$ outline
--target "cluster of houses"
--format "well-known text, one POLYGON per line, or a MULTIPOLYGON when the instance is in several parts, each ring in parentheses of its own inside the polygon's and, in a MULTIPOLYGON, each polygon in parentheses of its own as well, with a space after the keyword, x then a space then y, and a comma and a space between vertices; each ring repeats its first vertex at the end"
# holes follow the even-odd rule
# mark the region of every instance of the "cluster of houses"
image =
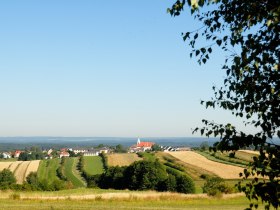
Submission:
POLYGON ((16 158, 18 158, 20 154, 22 151, 18 150, 17 150, 13 152, 4 152, 0 153, 4 159, 9 159, 13 157, 16 158))
MULTIPOLYGON (((71 151, 75 154, 81 154, 85 156, 97 156, 101 153, 107 153, 111 150, 109 148, 105 147, 97 149, 90 149, 78 148, 74 149, 70 148, 63 148, 58 151, 58 155, 60 158, 65 157, 69 157, 70 155, 69 151, 71 151)), ((0 153, 4 159, 15 158, 19 158, 20 154, 25 151, 15 150, 17 151, 11 152, 4 152, 0 153)), ((41 151, 45 154, 45 159, 52 159, 54 150, 52 149, 50 149, 48 150, 41 151)))
MULTIPOLYGON (((97 156, 102 153, 108 153, 112 152, 110 148, 106 147, 89 149, 83 148, 63 148, 61 149, 56 153, 60 158, 65 157, 69 157, 71 152, 75 154, 75 155, 80 154, 84 156, 97 156)), ((129 153, 134 153, 147 151, 152 150, 152 146, 156 144, 153 142, 149 142, 141 141, 138 137, 136 144, 131 146, 128 150, 129 153)), ((161 146, 162 151, 181 151, 192 150, 188 147, 177 147, 165 146, 161 146)), ((18 150, 17 150, 13 152, 3 152, 2 155, 3 158, 8 159, 12 157, 17 158, 18 158, 22 151, 18 150)), ((50 150, 44 150, 43 152, 45 155, 45 159, 52 159, 54 150, 52 149, 48 149, 50 150)))
POLYGON ((69 151, 70 151, 77 155, 78 154, 82 154, 84 156, 97 156, 102 153, 109 153, 110 151, 111 150, 107 147, 102 147, 104 148, 92 149, 78 148, 74 149, 70 148, 64 148, 60 149, 60 153, 59 156, 60 158, 65 157, 69 157, 70 155, 69 151))

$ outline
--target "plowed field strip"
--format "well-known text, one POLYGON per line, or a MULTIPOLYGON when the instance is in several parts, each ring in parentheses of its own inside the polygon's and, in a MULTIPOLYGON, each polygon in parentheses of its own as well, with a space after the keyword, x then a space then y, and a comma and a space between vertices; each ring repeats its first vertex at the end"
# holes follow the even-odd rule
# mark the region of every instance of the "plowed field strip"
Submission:
POLYGON ((31 161, 23 161, 19 166, 15 172, 14 171, 15 178, 16 176, 17 182, 18 184, 22 184, 25 179, 25 175, 28 167, 31 161))
POLYGON ((14 162, 0 162, 0 171, 1 171, 6 168, 10 168, 8 167, 14 162))
POLYGON ((24 161, 15 161, 17 162, 13 162, 9 167, 9 169, 13 172, 17 169, 18 165, 22 163, 24 161))
POLYGON ((26 177, 32 172, 37 172, 39 166, 40 160, 33 160, 33 162, 32 160, 28 166, 27 170, 26 171, 25 177, 26 177))
POLYGON ((243 172, 243 168, 239 167, 216 162, 209 160, 203 156, 192 151, 183 151, 181 152, 169 152, 171 155, 187 163, 201 168, 211 172, 222 178, 227 179, 239 179, 239 172, 243 172))

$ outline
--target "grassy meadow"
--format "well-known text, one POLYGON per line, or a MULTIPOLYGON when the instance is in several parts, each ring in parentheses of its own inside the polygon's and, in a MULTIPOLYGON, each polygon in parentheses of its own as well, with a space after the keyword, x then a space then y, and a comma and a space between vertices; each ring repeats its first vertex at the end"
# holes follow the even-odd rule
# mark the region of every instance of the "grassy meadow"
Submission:
MULTIPOLYGON (((182 210, 180 209, 203 210, 213 209, 222 210, 224 209, 229 210, 237 210, 245 209, 249 204, 247 199, 242 195, 236 194, 223 197, 210 198, 205 195, 188 195, 173 193, 161 193, 146 191, 148 192, 122 191, 107 190, 107 192, 103 190, 85 190, 81 191, 79 190, 70 190, 59 192, 61 194, 53 197, 55 192, 42 192, 42 194, 39 192, 24 192, 18 193, 12 192, 0 193, 0 210, 20 208, 22 210, 33 209, 31 210, 48 209, 65 209, 69 210, 80 209, 92 209, 96 210, 113 209, 126 209, 137 210, 141 209, 156 210, 182 210)), ((264 209, 261 205, 258 209, 264 209)))
POLYGON ((103 163, 101 157, 99 156, 86 156, 84 157, 85 163, 85 164, 84 168, 86 172, 90 175, 102 174, 104 171, 103 163))
POLYGON ((81 176, 77 170, 78 158, 66 158, 65 161, 64 174, 67 178, 72 183, 74 187, 78 188, 79 187, 85 187, 86 185, 81 176))
POLYGON ((60 163, 60 159, 51 159, 47 160, 42 160, 40 163, 37 173, 38 177, 40 181, 44 180, 48 180, 48 182, 52 182, 59 179, 56 175, 56 171, 58 168, 60 163))

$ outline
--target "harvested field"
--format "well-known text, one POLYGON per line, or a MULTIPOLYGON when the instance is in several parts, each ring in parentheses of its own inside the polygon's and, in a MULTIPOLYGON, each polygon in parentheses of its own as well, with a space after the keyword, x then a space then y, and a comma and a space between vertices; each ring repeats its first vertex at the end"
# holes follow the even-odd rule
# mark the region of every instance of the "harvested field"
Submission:
POLYGON ((192 151, 183 151, 181 152, 168 152, 168 153, 177 158, 187 163, 198 167, 213 173, 222 178, 227 179, 240 179, 239 174, 241 172, 243 172, 243 168, 237 166, 229 165, 212 161, 199 154, 192 151))
POLYGON ((13 173, 17 168, 23 161, 15 161, 17 162, 12 162, 12 163, 9 167, 9 168, 13 173))
POLYGON ((141 158, 136 155, 138 154, 132 153, 124 153, 122 154, 112 154, 108 155, 108 165, 111 166, 127 166, 131 164, 136 161, 142 160, 141 158))
POLYGON ((6 168, 10 168, 8 167, 14 162, 0 162, 0 171, 1 171, 6 168))
POLYGON ((25 175, 28 167, 31 161, 23 161, 17 168, 14 173, 15 176, 17 181, 17 184, 22 184, 26 177, 25 175))
POLYGON ((40 160, 34 160, 29 162, 31 163, 29 164, 27 169, 26 172, 25 177, 26 177, 32 172, 37 172, 40 162, 40 160))
POLYGON ((255 155, 259 155, 260 154, 259 151, 247 150, 238 150, 238 151, 247 153, 255 155))

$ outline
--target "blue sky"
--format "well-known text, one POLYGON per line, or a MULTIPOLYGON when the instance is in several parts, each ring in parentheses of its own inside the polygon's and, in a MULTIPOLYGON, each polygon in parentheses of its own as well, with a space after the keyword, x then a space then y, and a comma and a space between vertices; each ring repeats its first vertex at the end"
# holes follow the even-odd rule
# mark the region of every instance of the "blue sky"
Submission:
POLYGON ((118 1, 98 1, 84 0, 80 1, 60 0, 37 1, 33 0, 20 1, 10 0, 0 2, 0 111, 0 136, 118 136, 163 137, 192 136, 192 128, 201 125, 201 119, 205 118, 214 120, 218 122, 232 122, 241 126, 237 120, 228 113, 220 110, 207 110, 199 104, 201 99, 209 99, 213 94, 211 88, 214 84, 220 86, 224 77, 224 73, 221 69, 224 54, 218 51, 214 53, 210 62, 203 66, 199 66, 194 59, 189 58, 190 48, 182 41, 181 32, 194 30, 202 26, 187 13, 175 19, 166 13, 166 9, 172 5, 172 1, 153 0, 135 1, 122 0, 118 1))

